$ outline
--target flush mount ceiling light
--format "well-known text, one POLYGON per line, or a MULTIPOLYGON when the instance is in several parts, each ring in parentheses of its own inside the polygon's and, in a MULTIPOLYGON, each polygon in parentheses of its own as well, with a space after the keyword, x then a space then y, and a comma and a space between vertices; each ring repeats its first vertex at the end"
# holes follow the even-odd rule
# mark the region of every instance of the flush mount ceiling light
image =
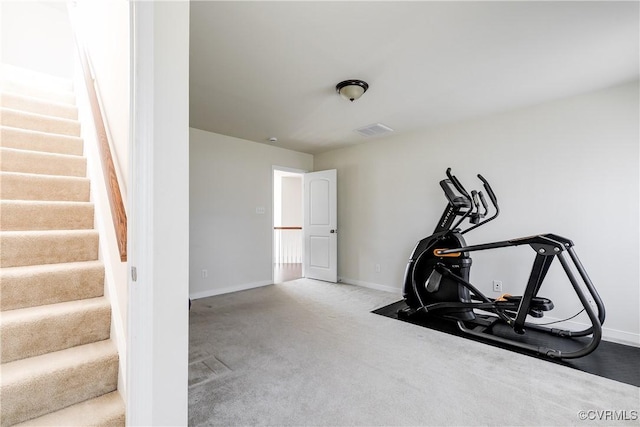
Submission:
POLYGON ((346 80, 336 85, 336 91, 343 97, 353 102, 355 100, 360 98, 367 90, 369 86, 367 83, 361 80, 353 80, 346 80))

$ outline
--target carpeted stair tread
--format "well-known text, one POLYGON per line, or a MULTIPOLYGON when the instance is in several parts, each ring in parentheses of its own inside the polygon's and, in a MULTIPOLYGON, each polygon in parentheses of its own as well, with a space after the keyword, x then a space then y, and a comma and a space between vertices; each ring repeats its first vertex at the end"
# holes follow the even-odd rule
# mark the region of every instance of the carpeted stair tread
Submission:
POLYGON ((94 205, 90 201, 90 181, 86 176, 87 162, 83 155, 84 149, 71 81, 0 64, 0 317, 0 427, 19 424, 57 426, 80 425, 125 425, 125 404, 117 391, 119 362, 116 344, 111 339, 111 305, 105 293, 105 266, 98 258, 99 233, 94 228, 94 205))
POLYGON ((1 231, 55 230, 91 229, 94 225, 94 203, 86 202, 44 201, 14 200, 1 200, 0 205, 0 227, 1 231))
POLYGON ((0 198, 3 200, 30 200, 53 201, 71 201, 88 202, 90 195, 90 181, 88 178, 76 177, 64 177, 52 175, 31 174, 11 172, 0 172, 0 198))
POLYGON ((69 78, 57 76, 25 68, 10 64, 0 64, 0 80, 3 82, 13 82, 20 83, 29 87, 48 89, 56 91, 69 92, 73 92, 73 83, 69 78))
POLYGON ((78 137, 68 136, 11 127, 0 126, 0 138, 1 146, 11 148, 72 155, 82 156, 83 152, 83 140, 78 137))
POLYGON ((86 177, 86 158, 80 156, 48 153, 37 151, 2 147, 0 150, 0 170, 8 172, 13 172, 50 175, 86 177))
POLYGON ((82 402, 52 413, 16 425, 16 427, 71 426, 83 426, 114 427, 125 426, 125 406, 121 396, 117 391, 116 391, 82 402))
POLYGON ((117 389, 118 365, 118 354, 114 344, 110 339, 29 358, 2 364, 2 383, 0 387, 0 401, 2 402, 0 424, 6 426, 29 420, 111 392, 117 389))
POLYGON ((64 135, 80 137, 80 124, 78 120, 73 120, 25 112, 2 107, 0 113, 1 119, 0 124, 6 126, 64 135))
POLYGON ((75 105, 76 101, 74 91, 57 88, 44 86, 34 86, 20 81, 10 80, 6 80, 1 82, 0 86, 3 92, 10 92, 53 102, 57 103, 75 105))
POLYGON ((91 261, 2 268, 0 270, 0 310, 4 311, 81 299, 100 297, 104 292, 104 266, 102 261, 91 261))
POLYGON ((20 111, 74 120, 78 120, 78 112, 77 107, 71 104, 61 103, 38 98, 9 92, 0 94, 0 98, 2 101, 2 107, 20 111))
POLYGON ((94 230, 47 230, 43 231, 0 231, 0 266, 5 267, 14 267, 28 265, 50 264, 97 260, 98 254, 98 232, 94 230))
POLYGON ((3 312, 3 318, 0 327, 0 359, 2 363, 10 362, 85 344, 108 339, 110 332, 110 308, 109 301, 103 297, 80 300, 20 309, 3 312))

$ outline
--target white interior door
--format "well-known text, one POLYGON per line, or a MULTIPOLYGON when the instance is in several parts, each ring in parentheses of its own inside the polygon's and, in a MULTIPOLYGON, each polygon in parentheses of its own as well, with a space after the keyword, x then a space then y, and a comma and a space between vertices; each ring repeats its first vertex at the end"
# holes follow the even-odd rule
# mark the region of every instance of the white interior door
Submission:
POLYGON ((337 174, 335 169, 304 174, 304 222, 303 229, 305 253, 303 275, 309 278, 337 283, 337 174))

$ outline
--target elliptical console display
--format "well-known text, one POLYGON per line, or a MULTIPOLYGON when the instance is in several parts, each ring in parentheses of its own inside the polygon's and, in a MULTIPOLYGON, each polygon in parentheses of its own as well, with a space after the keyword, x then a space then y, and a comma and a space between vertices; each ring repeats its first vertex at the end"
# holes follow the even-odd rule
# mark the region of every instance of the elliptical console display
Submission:
POLYGON ((463 235, 495 219, 500 213, 497 198, 488 181, 482 175, 478 176, 491 203, 491 209, 483 192, 474 190, 470 194, 448 168, 446 172, 447 178, 440 182, 448 203, 432 235, 421 240, 416 246, 406 267, 403 293, 407 307, 397 312, 400 318, 437 317, 455 322, 462 332, 502 344, 515 347, 553 358, 571 359, 584 356, 592 352, 600 342, 605 313, 604 305, 575 251, 573 241, 554 234, 544 234, 484 244, 468 246, 464 240, 463 235), (489 298, 468 281, 472 262, 470 253, 480 251, 528 244, 535 253, 534 264, 522 296, 503 295, 497 298, 489 298), (551 300, 537 295, 552 262, 556 257, 559 261, 592 325, 584 329, 574 330, 548 327, 528 321, 531 317, 539 318, 555 306, 551 300), (533 330, 563 338, 588 337, 578 349, 564 350, 521 340, 493 333, 497 325, 508 325, 518 335, 525 334, 525 330, 533 330), (459 227, 467 220, 470 224, 464 231, 459 227), (595 303, 595 310, 590 303, 589 299, 595 303), (489 211, 493 211, 492 216, 488 217, 489 211))

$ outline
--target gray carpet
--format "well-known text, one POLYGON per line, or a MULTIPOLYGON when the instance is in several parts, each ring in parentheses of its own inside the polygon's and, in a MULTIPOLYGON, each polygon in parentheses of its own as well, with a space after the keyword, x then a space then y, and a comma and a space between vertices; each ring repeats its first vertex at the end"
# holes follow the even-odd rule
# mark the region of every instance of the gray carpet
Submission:
POLYGON ((301 279, 292 282, 193 301, 190 319, 189 425, 241 425, 546 425, 639 425, 640 389, 635 387, 529 357, 370 313, 374 309, 396 301, 398 295, 347 285, 301 279), (579 411, 587 411, 588 421, 581 420, 579 411))

